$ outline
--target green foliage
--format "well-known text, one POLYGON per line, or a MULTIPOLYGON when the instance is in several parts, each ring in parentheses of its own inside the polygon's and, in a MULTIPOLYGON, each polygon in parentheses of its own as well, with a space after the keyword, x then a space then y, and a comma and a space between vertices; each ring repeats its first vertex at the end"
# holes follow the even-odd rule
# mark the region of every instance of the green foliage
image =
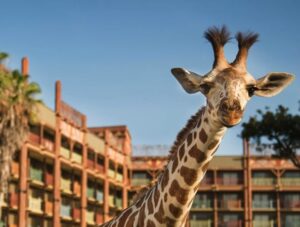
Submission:
POLYGON ((289 113, 289 109, 281 105, 280 104, 274 113, 267 108, 266 107, 265 111, 257 110, 258 116, 250 117, 249 121, 242 124, 243 128, 241 134, 242 138, 250 140, 254 140, 258 146, 258 150, 262 150, 266 148, 270 148, 274 150, 276 155, 283 158, 289 158, 296 166, 300 168, 300 163, 296 155, 297 150, 299 150, 300 146, 300 116, 289 113))
POLYGON ((10 167, 14 153, 21 148, 29 132, 29 125, 36 117, 36 105, 41 102, 35 96, 41 92, 39 85, 35 83, 29 82, 29 77, 24 75, 17 71, 9 71, 1 62, 1 58, 9 55, 6 55, 0 52, 0 139, 0 191, 7 192, 7 183, 10 176, 10 167))

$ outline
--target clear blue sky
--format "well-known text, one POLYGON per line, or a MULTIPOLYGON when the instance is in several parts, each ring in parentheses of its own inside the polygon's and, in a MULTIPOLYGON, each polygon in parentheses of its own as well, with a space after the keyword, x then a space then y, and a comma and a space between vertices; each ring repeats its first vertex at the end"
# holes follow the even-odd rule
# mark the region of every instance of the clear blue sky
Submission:
MULTIPOLYGON (((257 78, 271 71, 286 71, 300 76, 300 33, 299 29, 300 15, 300 1, 182 1, 175 0, 129 1, 99 0, 62 0, 42 1, 19 1, 2 1, 0 25, 1 29, 0 42, 0 51, 8 52, 11 56, 8 65, 12 68, 19 68, 21 58, 27 55, 30 59, 30 74, 33 81, 37 81, 43 90, 42 98, 48 106, 53 107, 54 101, 54 82, 61 79, 63 86, 63 99, 87 115, 89 126, 124 124, 128 125, 132 136, 133 144, 172 144, 178 131, 184 126, 189 117, 206 102, 201 94, 193 95, 186 94, 170 74, 170 69, 175 66, 181 66, 200 73, 205 73, 210 70, 213 60, 211 47, 203 38, 203 31, 210 26, 226 24, 232 32, 252 30, 260 33, 260 41, 251 49, 247 69, 257 78)), ((254 98, 250 101, 244 121, 254 114, 256 109, 266 106, 273 108, 280 104, 286 105, 294 112, 298 110, 299 90, 299 76, 291 86, 281 94, 273 98, 254 98)), ((228 131, 217 154, 240 154, 242 149, 241 141, 237 136, 241 128, 239 126, 228 131)), ((227 57, 230 61, 236 56, 237 44, 233 41, 225 47, 227 57)))

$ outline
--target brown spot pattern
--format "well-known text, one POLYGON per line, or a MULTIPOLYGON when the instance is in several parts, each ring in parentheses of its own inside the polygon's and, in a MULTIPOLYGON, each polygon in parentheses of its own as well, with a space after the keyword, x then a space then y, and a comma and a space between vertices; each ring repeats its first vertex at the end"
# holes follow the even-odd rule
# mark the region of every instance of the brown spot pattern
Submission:
POLYGON ((211 150, 215 148, 219 142, 219 140, 213 140, 208 146, 208 150, 211 150))
POLYGON ((166 203, 168 195, 166 192, 164 196, 164 200, 166 203))
POLYGON ((163 223, 165 222, 164 214, 163 205, 161 201, 160 204, 158 212, 155 213, 154 216, 157 221, 162 224, 163 223))
POLYGON ((177 201, 181 204, 185 205, 188 199, 188 195, 189 191, 185 189, 181 188, 181 187, 178 182, 177 180, 174 180, 171 185, 169 191, 170 195, 175 197, 177 201))
POLYGON ((184 180, 187 185, 193 185, 197 179, 197 172, 193 169, 183 166, 182 166, 180 170, 180 173, 184 180))
POLYGON ((135 219, 137 215, 138 211, 136 211, 133 213, 132 214, 128 219, 127 224, 127 226, 133 226, 135 219))
POLYGON ((149 220, 147 222, 147 227, 155 227, 155 225, 153 221, 149 220))
POLYGON ((206 143, 208 137, 204 129, 202 128, 199 134, 199 138, 202 143, 206 143))
POLYGON ((172 169, 172 173, 174 173, 178 165, 178 160, 177 155, 175 155, 173 160, 172 169))
POLYGON ((154 195, 154 206, 158 204, 159 199, 159 195, 160 193, 156 185, 154 195))
POLYGON ((189 154, 190 156, 196 159, 198 163, 200 163, 204 161, 207 157, 206 154, 199 149, 198 150, 197 145, 195 145, 190 149, 189 154))
POLYGON ((144 226, 145 216, 145 204, 146 206, 145 202, 144 204, 140 210, 140 213, 138 218, 138 222, 139 226, 144 226))
POLYGON ((185 162, 187 162, 187 156, 185 156, 184 161, 185 162))
POLYGON ((170 170, 166 169, 163 176, 161 186, 162 190, 164 190, 167 185, 169 181, 169 171, 170 170))
POLYGON ((169 227, 174 227, 176 223, 176 221, 168 217, 166 217, 166 226, 169 227))
POLYGON ((208 124, 209 122, 208 118, 206 118, 205 117, 204 122, 208 124))
POLYGON ((170 204, 169 207, 169 209, 172 215, 176 218, 180 217, 183 212, 181 208, 174 206, 176 205, 170 204))
POLYGON ((123 227, 130 214, 132 213, 132 209, 131 208, 127 210, 126 210, 120 218, 119 220, 118 227, 123 227))
POLYGON ((184 144, 182 145, 181 146, 179 150, 179 159, 181 160, 184 155, 184 144))
POLYGON ((190 133, 187 138, 187 145, 189 146, 191 143, 193 138, 193 134, 191 133, 190 133))

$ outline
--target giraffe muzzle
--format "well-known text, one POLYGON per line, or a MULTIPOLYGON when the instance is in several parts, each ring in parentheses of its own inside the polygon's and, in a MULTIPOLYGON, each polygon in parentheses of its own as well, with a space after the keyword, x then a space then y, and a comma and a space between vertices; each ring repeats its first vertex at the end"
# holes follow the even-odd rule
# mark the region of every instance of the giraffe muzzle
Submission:
POLYGON ((243 116, 243 112, 244 112, 241 108, 240 102, 237 100, 231 100, 227 98, 223 99, 222 99, 220 104, 219 111, 219 115, 223 124, 227 127, 231 127, 238 124, 243 116))

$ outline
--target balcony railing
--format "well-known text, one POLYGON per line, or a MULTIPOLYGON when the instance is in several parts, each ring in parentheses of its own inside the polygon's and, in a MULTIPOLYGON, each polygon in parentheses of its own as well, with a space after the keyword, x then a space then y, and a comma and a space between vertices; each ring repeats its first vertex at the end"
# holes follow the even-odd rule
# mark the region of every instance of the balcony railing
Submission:
POLYGON ((19 199, 19 197, 17 193, 13 192, 14 193, 10 193, 9 196, 9 203, 10 207, 14 208, 18 207, 19 199))
POLYGON ((275 201, 271 200, 255 200, 252 202, 252 206, 253 208, 257 208, 274 209, 275 207, 275 201))
POLYGON ((72 152, 72 161, 79 163, 82 163, 82 155, 78 153, 74 152, 72 152))
POLYGON ((212 227, 213 221, 211 220, 190 220, 190 227, 212 227))
POLYGON ((54 180, 53 174, 46 172, 45 175, 45 184, 48 186, 53 186, 54 180))
POLYGON ((96 214, 96 223, 98 224, 102 224, 104 221, 103 214, 102 214, 98 212, 96 214))
POLYGON ((103 203, 103 191, 96 190, 96 199, 99 203, 103 203))
POLYGON ((208 208, 212 208, 212 201, 207 200, 205 201, 206 200, 200 201, 202 200, 198 201, 200 200, 194 200, 193 205, 192 203, 192 208, 200 209, 203 208, 203 209, 208 208))
POLYGON ((104 166, 96 163, 96 169, 99 173, 104 174, 104 166))
POLYGON ((94 160, 88 159, 87 160, 87 167, 90 169, 94 169, 95 164, 94 160))
POLYGON ((108 171, 108 176, 111 178, 115 178, 115 171, 109 168, 108 171))
POLYGON ((72 210, 71 205, 65 204, 61 204, 61 213, 60 213, 62 217, 69 218, 73 217, 72 216, 72 210))
POLYGON ((43 203, 43 199, 41 198, 37 198, 29 197, 29 209, 35 212, 37 212, 42 213, 43 211, 43 206, 41 205, 43 205, 42 201, 43 203))
POLYGON ((42 143, 43 146, 49 151, 54 151, 54 142, 50 140, 43 138, 42 143))
POLYGON ((45 201, 45 213, 49 215, 52 215, 53 213, 53 203, 50 201, 45 201))
POLYGON ((30 167, 30 178, 33 180, 43 182, 43 173, 42 169, 37 169, 30 167))
POLYGON ((118 209, 122 209, 123 205, 122 207, 122 198, 116 198, 115 202, 116 206, 118 209))
POLYGON ((38 145, 36 144, 40 144, 41 140, 41 137, 38 135, 34 133, 30 132, 28 138, 29 142, 38 145))
POLYGON ((95 192, 94 188, 89 188, 88 186, 87 191, 87 197, 90 199, 95 199, 95 192))
POLYGON ((132 181, 131 182, 133 186, 135 186, 148 185, 150 183, 150 179, 144 179, 134 178, 130 180, 132 181))
POLYGON ((79 208, 73 208, 72 211, 73 219, 78 221, 79 220, 81 219, 81 213, 79 208))
POLYGON ((68 159, 70 159, 70 154, 71 154, 70 150, 64 147, 61 147, 60 150, 60 155, 65 158, 68 159))
POLYGON ((256 186, 271 186, 275 184, 275 179, 273 178, 252 178, 252 184, 256 186))
POLYGON ((74 181, 73 186, 73 188, 74 186, 73 191, 76 196, 80 196, 81 194, 81 186, 79 181, 74 181))
POLYGON ((116 180, 122 182, 123 180, 123 175, 119 173, 117 173, 116 176, 116 180))
POLYGON ((220 208, 227 209, 241 208, 242 206, 242 201, 240 200, 222 200, 224 201, 220 201, 220 208))
POLYGON ((217 180, 218 184, 223 185, 239 185, 243 183, 238 179, 236 178, 229 178, 223 179, 225 178, 220 178, 217 180))
POLYGON ((253 227, 275 227, 275 223, 274 220, 253 220, 253 227))
POLYGON ((109 195, 109 206, 114 207, 115 207, 114 196, 113 195, 109 195))
POLYGON ((92 210, 87 209, 86 214, 86 218, 88 223, 90 224, 94 224, 95 222, 95 212, 92 210))
POLYGON ((282 178, 281 181, 282 185, 287 186, 300 186, 300 179, 298 178, 282 178))
POLYGON ((282 206, 282 208, 289 209, 297 208, 298 210, 300 207, 300 200, 283 200, 281 204, 282 206))
POLYGON ((242 227, 242 222, 243 221, 239 220, 223 221, 221 220, 218 225, 218 227, 242 227))
POLYGON ((71 192, 71 180, 69 179, 61 178, 61 188, 64 192, 65 191, 71 192))

